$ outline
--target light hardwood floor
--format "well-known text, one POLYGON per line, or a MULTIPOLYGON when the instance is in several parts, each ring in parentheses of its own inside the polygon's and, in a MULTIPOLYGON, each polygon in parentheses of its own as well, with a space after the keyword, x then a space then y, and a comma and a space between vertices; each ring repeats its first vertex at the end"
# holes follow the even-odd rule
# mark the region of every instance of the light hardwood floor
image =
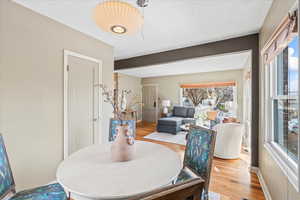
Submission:
MULTIPOLYGON (((256 174, 249 172, 248 158, 245 155, 240 158, 242 159, 234 160, 226 160, 214 158, 213 162, 213 166, 210 186, 210 190, 217 193, 221 194, 222 197, 221 200, 241 200, 244 198, 250 200, 265 200, 263 192, 256 174)), ((157 141, 143 138, 145 136, 155 131, 156 127, 155 124, 142 122, 137 124, 137 140, 151 141, 152 142, 164 145, 178 153, 183 160, 185 147, 182 145, 175 144, 157 141)))

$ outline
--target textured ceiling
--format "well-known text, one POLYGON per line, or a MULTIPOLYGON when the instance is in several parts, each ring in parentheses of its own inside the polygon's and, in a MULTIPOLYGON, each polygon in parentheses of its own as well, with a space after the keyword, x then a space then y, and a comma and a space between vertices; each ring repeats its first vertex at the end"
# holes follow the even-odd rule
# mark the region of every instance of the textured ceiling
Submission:
MULTIPOLYGON (((179 48, 245 35, 258 32, 272 3, 272 0, 150 0, 148 7, 144 9, 145 21, 143 30, 137 34, 132 36, 118 36, 107 33, 100 30, 91 19, 92 10, 96 4, 104 0, 15 0, 16 2, 37 12, 42 14, 98 39, 107 43, 113 46, 115 50, 115 59, 121 59, 179 48)), ((129 2, 135 5, 135 0, 126 0, 129 2)))

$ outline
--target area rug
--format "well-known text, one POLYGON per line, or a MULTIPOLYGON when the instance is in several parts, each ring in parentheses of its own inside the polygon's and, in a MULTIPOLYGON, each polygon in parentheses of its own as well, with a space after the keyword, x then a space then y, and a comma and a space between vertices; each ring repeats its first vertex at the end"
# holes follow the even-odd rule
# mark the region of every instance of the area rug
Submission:
POLYGON ((168 133, 158 132, 154 132, 144 137, 144 138, 153 140, 165 142, 177 144, 182 145, 186 145, 186 136, 187 132, 182 132, 184 131, 180 132, 179 132, 175 135, 168 133))

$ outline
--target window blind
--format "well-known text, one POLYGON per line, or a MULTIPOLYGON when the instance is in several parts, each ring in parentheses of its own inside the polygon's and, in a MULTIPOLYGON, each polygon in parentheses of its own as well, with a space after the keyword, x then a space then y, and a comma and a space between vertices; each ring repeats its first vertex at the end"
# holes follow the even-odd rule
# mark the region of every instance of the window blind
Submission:
POLYGON ((269 64, 279 53, 283 51, 298 33, 298 14, 296 10, 295 12, 291 13, 285 18, 281 24, 275 31, 272 35, 271 38, 266 44, 262 51, 265 64, 269 64))
POLYGON ((181 84, 180 87, 183 88, 213 88, 218 87, 235 86, 236 84, 236 82, 234 81, 229 81, 227 82, 216 82, 206 83, 190 84, 181 84))

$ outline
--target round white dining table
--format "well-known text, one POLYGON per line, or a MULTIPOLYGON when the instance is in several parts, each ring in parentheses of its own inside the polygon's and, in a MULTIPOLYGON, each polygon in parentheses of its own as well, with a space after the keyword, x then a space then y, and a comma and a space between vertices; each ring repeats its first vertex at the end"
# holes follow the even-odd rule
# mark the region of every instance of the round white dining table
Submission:
POLYGON ((135 145, 136 151, 134 159, 126 162, 115 162, 111 161, 110 152, 110 148, 111 144, 89 146, 71 155, 60 164, 57 170, 57 181, 63 186, 65 190, 71 194, 71 198, 76 200, 87 199, 107 200, 114 199, 126 199, 136 195, 145 193, 163 186, 170 184, 177 176, 182 168, 182 163, 178 154, 166 147, 155 143, 140 141, 136 141, 135 145))

